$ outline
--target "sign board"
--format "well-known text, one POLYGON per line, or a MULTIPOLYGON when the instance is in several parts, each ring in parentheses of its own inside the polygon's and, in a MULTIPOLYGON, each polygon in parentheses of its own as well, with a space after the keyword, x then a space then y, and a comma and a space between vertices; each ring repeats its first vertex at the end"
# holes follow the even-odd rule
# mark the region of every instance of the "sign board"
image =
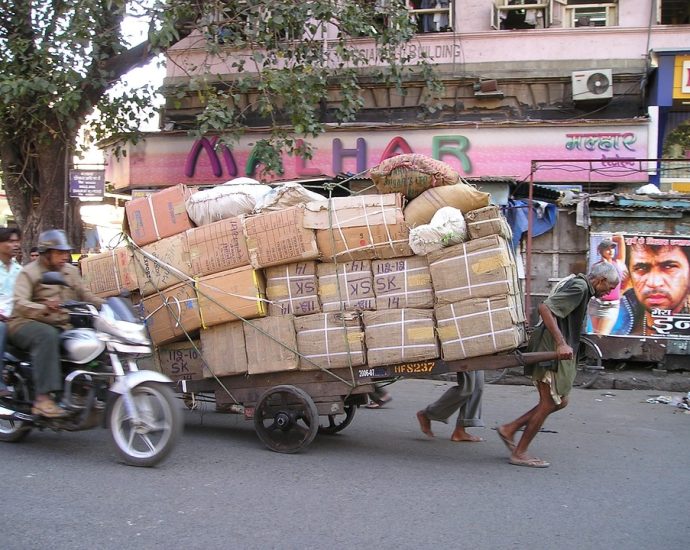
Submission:
MULTIPOLYGON (((562 162, 543 165, 534 174, 535 183, 563 182, 579 185, 586 181, 630 182, 647 182, 649 177, 638 160, 648 156, 649 123, 641 121, 634 124, 588 124, 559 127, 544 125, 478 128, 450 124, 444 127, 433 125, 407 127, 390 125, 382 127, 364 126, 319 135, 308 142, 313 148, 312 159, 305 159, 283 155, 283 179, 326 178, 345 173, 362 174, 398 153, 418 153, 445 162, 466 178, 503 177, 521 179, 529 177, 532 170, 531 159, 558 159, 562 162)), ((147 135, 145 143, 129 144, 126 156, 110 156, 107 163, 108 178, 116 189, 145 189, 166 187, 182 183, 190 186, 219 184, 244 176, 270 182, 258 160, 258 140, 268 136, 258 131, 248 131, 235 146, 229 147, 213 136, 196 139, 185 134, 161 132, 147 135)))
POLYGON ((69 196, 72 198, 91 198, 95 197, 102 198, 105 192, 105 170, 91 170, 73 169, 69 171, 69 181, 70 191, 69 196))
POLYGON ((589 303, 587 330, 589 334, 677 339, 688 339, 690 335, 690 236, 637 234, 592 234, 590 236, 590 266, 606 261, 613 263, 621 276, 621 283, 608 294, 598 299, 594 299, 589 303))

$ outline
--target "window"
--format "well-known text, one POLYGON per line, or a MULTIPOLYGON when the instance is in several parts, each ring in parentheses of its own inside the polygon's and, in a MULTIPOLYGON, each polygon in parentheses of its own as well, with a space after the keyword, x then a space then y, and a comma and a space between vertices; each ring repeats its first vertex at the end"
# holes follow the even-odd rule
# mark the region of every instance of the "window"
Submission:
POLYGON ((565 9, 564 26, 571 27, 596 27, 613 26, 617 25, 617 17, 616 4, 612 2, 606 3, 594 3, 589 0, 568 0, 565 9))
POLYGON ((500 0, 492 5, 492 27, 496 29, 509 30, 544 28, 549 26, 550 20, 550 14, 551 0, 500 0))
POLYGON ((452 7, 452 0, 408 0, 408 7, 413 21, 417 26, 417 33, 430 33, 452 31, 453 12, 452 7))
POLYGON ((661 0, 657 5, 657 23, 664 25, 690 24, 690 2, 687 0, 661 0))

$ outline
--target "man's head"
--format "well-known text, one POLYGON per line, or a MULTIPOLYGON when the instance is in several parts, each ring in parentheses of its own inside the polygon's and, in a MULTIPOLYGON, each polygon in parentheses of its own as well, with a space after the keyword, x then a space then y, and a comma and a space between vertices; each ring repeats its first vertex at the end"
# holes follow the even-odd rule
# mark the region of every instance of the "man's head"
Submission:
POLYGON ((631 282, 637 299, 647 310, 662 309, 678 312, 683 308, 690 292, 690 250, 686 247, 635 244, 629 247, 627 256, 631 282))
POLYGON ((19 229, 15 227, 2 227, 0 230, 0 259, 9 263, 11 259, 16 257, 20 251, 21 241, 21 233, 19 229))
POLYGON ((37 248, 43 263, 50 270, 60 271, 70 259, 70 252, 72 248, 68 241, 64 231, 56 229, 53 229, 42 232, 39 236, 37 248))
POLYGON ((597 248, 599 254, 603 259, 607 259, 609 260, 613 258, 615 251, 616 244, 610 239, 604 238, 599 244, 597 248))
POLYGON ((30 250, 29 255, 30 261, 33 261, 39 258, 39 254, 38 247, 32 247, 30 250))
POLYGON ((612 291, 619 283, 620 279, 618 271, 613 264, 604 262, 593 265, 588 277, 595 290, 595 296, 600 297, 605 295, 612 291))

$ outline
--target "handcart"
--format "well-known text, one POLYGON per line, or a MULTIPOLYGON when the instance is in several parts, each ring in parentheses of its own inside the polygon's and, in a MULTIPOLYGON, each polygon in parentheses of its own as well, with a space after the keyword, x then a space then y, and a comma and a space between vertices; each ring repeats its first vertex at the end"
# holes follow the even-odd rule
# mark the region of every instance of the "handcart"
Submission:
POLYGON ((260 440, 271 450, 283 453, 293 453, 305 448, 312 442, 317 434, 334 434, 346 428, 353 420, 357 407, 367 403, 367 394, 374 392, 374 383, 405 378, 419 378, 448 373, 481 370, 496 370, 529 365, 552 360, 558 356, 555 352, 514 352, 507 354, 477 357, 456 361, 435 360, 374 367, 357 367, 311 371, 295 371, 256 375, 240 375, 190 381, 184 380, 178 382, 177 391, 181 393, 188 407, 193 408, 197 400, 215 402, 218 412, 242 414, 248 419, 253 419, 255 430, 260 440), (328 422, 320 425, 320 417, 324 417, 328 422))

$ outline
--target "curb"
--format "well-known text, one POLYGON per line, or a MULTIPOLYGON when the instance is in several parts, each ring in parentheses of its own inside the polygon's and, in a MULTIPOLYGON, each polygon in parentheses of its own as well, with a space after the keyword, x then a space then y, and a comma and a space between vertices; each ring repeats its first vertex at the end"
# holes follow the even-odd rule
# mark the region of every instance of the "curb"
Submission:
MULTIPOLYGON (((639 370, 607 370, 596 375, 579 372, 575 378, 575 387, 597 390, 646 390, 660 392, 672 392, 685 393, 690 392, 690 372, 684 371, 666 371, 653 369, 639 370)), ((491 384, 515 386, 532 386, 532 379, 522 374, 522 367, 507 369, 505 374, 500 371, 491 370, 483 371, 487 384, 491 384)), ((455 373, 439 374, 436 379, 455 382, 455 373)))
MULTIPOLYGON (((650 370, 627 370, 623 371, 607 370, 599 374, 590 385, 586 385, 586 383, 591 381, 591 375, 588 379, 579 372, 574 383, 575 387, 581 387, 585 385, 588 389, 625 390, 645 390, 663 392, 672 392, 685 393, 690 392, 690 373, 682 371, 661 371, 648 369, 650 370)), ((522 375, 522 368, 510 369, 501 379, 499 371, 485 371, 486 382, 492 384, 519 385, 532 385, 531 379, 522 375)), ((449 376, 448 380, 455 380, 454 374, 449 376)))

